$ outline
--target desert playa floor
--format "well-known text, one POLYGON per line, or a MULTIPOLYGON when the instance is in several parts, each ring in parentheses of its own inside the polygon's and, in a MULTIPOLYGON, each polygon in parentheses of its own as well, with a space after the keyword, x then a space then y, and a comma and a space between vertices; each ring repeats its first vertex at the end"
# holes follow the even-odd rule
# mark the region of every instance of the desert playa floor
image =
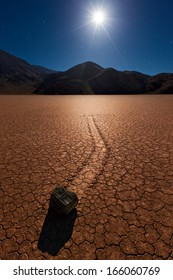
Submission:
POLYGON ((173 259, 173 111, 173 96, 169 95, 163 96, 159 95, 151 96, 143 95, 139 96, 0 96, 0 259, 139 259, 173 259), (79 198, 77 209, 73 211, 67 216, 60 216, 49 208, 50 194, 56 186, 64 186, 76 192, 79 198))

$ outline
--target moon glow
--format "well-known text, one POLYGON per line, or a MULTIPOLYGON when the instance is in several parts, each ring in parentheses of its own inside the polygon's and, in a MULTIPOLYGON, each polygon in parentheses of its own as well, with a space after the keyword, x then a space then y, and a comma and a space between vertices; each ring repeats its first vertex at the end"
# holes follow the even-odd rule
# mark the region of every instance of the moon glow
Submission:
POLYGON ((102 25, 105 23, 106 17, 104 11, 99 10, 94 12, 92 18, 93 16, 93 21, 97 26, 102 25))

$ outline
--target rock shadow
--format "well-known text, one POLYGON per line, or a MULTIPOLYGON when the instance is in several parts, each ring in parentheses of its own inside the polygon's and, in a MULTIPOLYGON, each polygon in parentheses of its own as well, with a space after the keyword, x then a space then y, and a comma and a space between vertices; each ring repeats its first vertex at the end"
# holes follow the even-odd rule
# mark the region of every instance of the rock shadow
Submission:
POLYGON ((42 228, 38 243, 38 249, 42 251, 42 252, 46 252, 53 256, 56 256, 65 243, 71 238, 73 230, 75 220, 77 216, 77 210, 75 209, 71 211, 68 215, 61 215, 56 212, 52 207, 49 207, 49 209, 42 228))

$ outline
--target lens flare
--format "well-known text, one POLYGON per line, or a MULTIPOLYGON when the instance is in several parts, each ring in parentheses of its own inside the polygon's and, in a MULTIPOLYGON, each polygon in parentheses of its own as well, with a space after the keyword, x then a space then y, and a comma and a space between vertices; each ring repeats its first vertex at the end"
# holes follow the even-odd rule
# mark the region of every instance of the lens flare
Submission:
POLYGON ((104 11, 99 10, 95 12, 94 11, 92 18, 93 18, 93 22, 97 23, 95 24, 98 25, 103 25, 105 23, 106 19, 106 17, 104 11))

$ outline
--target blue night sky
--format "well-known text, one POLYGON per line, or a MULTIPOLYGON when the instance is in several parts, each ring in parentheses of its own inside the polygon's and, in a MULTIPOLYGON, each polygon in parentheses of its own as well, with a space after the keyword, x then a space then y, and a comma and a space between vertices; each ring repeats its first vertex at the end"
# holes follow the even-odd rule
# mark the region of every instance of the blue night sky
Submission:
POLYGON ((17 56, 26 60, 30 63, 44 66, 58 70, 65 70, 75 65, 89 60, 99 64, 104 67, 112 67, 118 70, 134 70, 153 75, 162 72, 173 72, 173 0, 61 0, 0 0, 0 48, 17 56), (105 20, 101 25, 97 25, 93 20, 93 14, 100 9, 105 13, 105 20))

